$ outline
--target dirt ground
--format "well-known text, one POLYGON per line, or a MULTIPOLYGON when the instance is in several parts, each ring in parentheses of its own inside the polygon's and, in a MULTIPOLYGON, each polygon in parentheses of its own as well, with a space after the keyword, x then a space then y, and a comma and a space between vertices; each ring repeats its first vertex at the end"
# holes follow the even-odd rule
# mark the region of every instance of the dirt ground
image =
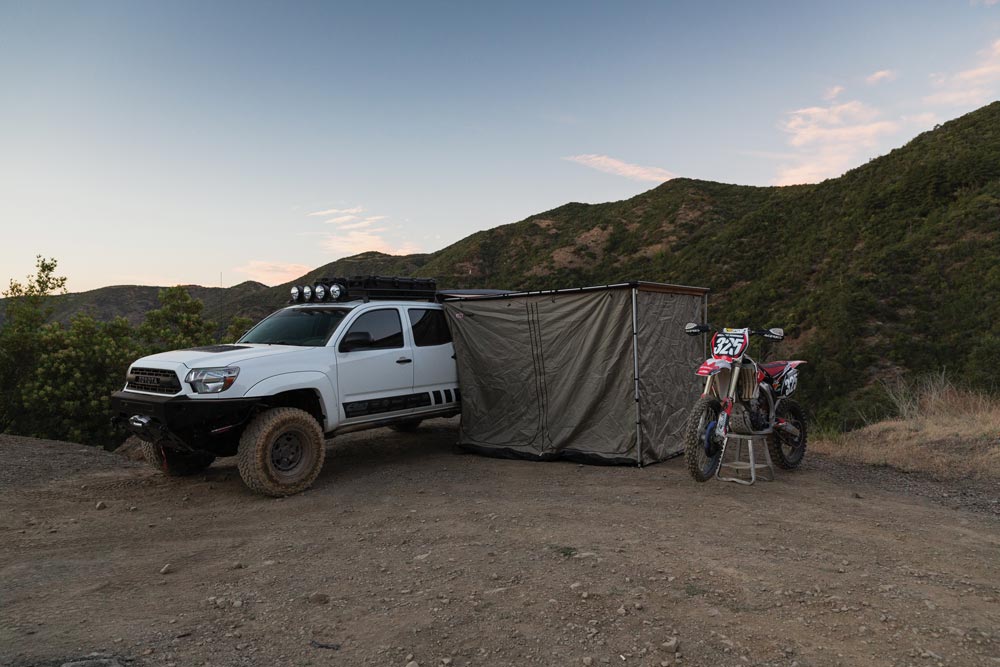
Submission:
POLYGON ((326 466, 312 491, 279 501, 253 495, 242 485, 232 459, 223 459, 195 478, 172 479, 115 455, 75 445, 8 437, 0 438, 0 666, 57 666, 90 656, 93 665, 151 666, 490 665, 979 665, 1000 666, 1000 501, 996 488, 944 484, 882 468, 843 465, 809 454, 804 468, 750 488, 714 481, 699 486, 686 476, 681 458, 640 469, 488 459, 458 452, 455 420, 438 420, 407 436, 380 429, 329 442, 326 466))

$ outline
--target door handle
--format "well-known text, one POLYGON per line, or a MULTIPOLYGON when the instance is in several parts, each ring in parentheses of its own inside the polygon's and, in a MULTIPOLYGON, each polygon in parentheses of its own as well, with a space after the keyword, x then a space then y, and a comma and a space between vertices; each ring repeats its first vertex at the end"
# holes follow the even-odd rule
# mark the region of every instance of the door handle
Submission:
POLYGON ((405 364, 412 363, 412 359, 403 357, 400 358, 396 360, 397 365, 398 364, 405 364))

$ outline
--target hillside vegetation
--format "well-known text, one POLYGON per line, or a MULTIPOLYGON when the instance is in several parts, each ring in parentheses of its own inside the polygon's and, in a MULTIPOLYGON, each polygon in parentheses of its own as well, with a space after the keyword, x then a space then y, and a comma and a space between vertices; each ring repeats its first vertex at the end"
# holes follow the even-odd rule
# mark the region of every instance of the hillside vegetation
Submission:
POLYGON ((959 481, 978 479, 990 483, 1000 483, 1000 401, 975 391, 958 387, 939 374, 907 382, 896 382, 885 389, 896 408, 896 417, 873 423, 848 433, 830 434, 812 441, 811 450, 842 460, 878 466, 887 466, 908 472, 926 473, 937 479, 959 481))
MULTIPOLYGON (((1000 355, 1000 237, 1000 101, 917 136, 908 144, 843 175, 811 186, 752 187, 678 178, 628 200, 594 205, 571 203, 515 223, 476 233, 435 253, 396 257, 370 252, 320 267, 295 283, 326 276, 368 274, 434 276, 442 286, 526 289, 566 287, 640 279, 711 287, 711 320, 719 325, 784 326, 789 338, 771 356, 796 356, 809 360, 803 376, 803 399, 825 423, 849 428, 893 409, 875 379, 944 367, 983 388, 996 388, 991 365, 1000 355)), ((266 289, 244 283, 206 305, 205 314, 222 322, 234 315, 259 317, 284 303, 287 285, 266 289)))

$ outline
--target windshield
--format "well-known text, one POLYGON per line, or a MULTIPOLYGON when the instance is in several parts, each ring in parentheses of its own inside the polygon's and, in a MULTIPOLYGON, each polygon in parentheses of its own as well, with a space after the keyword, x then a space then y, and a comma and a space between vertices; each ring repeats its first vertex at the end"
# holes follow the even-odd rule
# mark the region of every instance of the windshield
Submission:
POLYGON ((347 309, 292 308, 279 311, 260 322, 238 341, 238 343, 249 343, 306 346, 324 346, 347 313, 347 309))

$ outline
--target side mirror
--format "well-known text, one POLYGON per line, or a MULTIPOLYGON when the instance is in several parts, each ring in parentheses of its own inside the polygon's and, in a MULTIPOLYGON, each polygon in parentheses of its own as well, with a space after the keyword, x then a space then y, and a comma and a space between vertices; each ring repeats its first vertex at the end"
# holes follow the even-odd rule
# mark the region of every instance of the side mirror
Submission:
POLYGON ((359 349, 364 349, 374 347, 374 340, 370 332, 364 331, 358 332, 349 332, 341 341, 339 348, 339 352, 350 352, 359 349))
POLYGON ((688 335, 693 336, 702 333, 702 329, 701 325, 692 322, 688 322, 684 328, 684 332, 688 335))
POLYGON ((784 332, 782 328, 774 328, 770 328, 765 335, 766 338, 779 341, 784 339, 784 332))

